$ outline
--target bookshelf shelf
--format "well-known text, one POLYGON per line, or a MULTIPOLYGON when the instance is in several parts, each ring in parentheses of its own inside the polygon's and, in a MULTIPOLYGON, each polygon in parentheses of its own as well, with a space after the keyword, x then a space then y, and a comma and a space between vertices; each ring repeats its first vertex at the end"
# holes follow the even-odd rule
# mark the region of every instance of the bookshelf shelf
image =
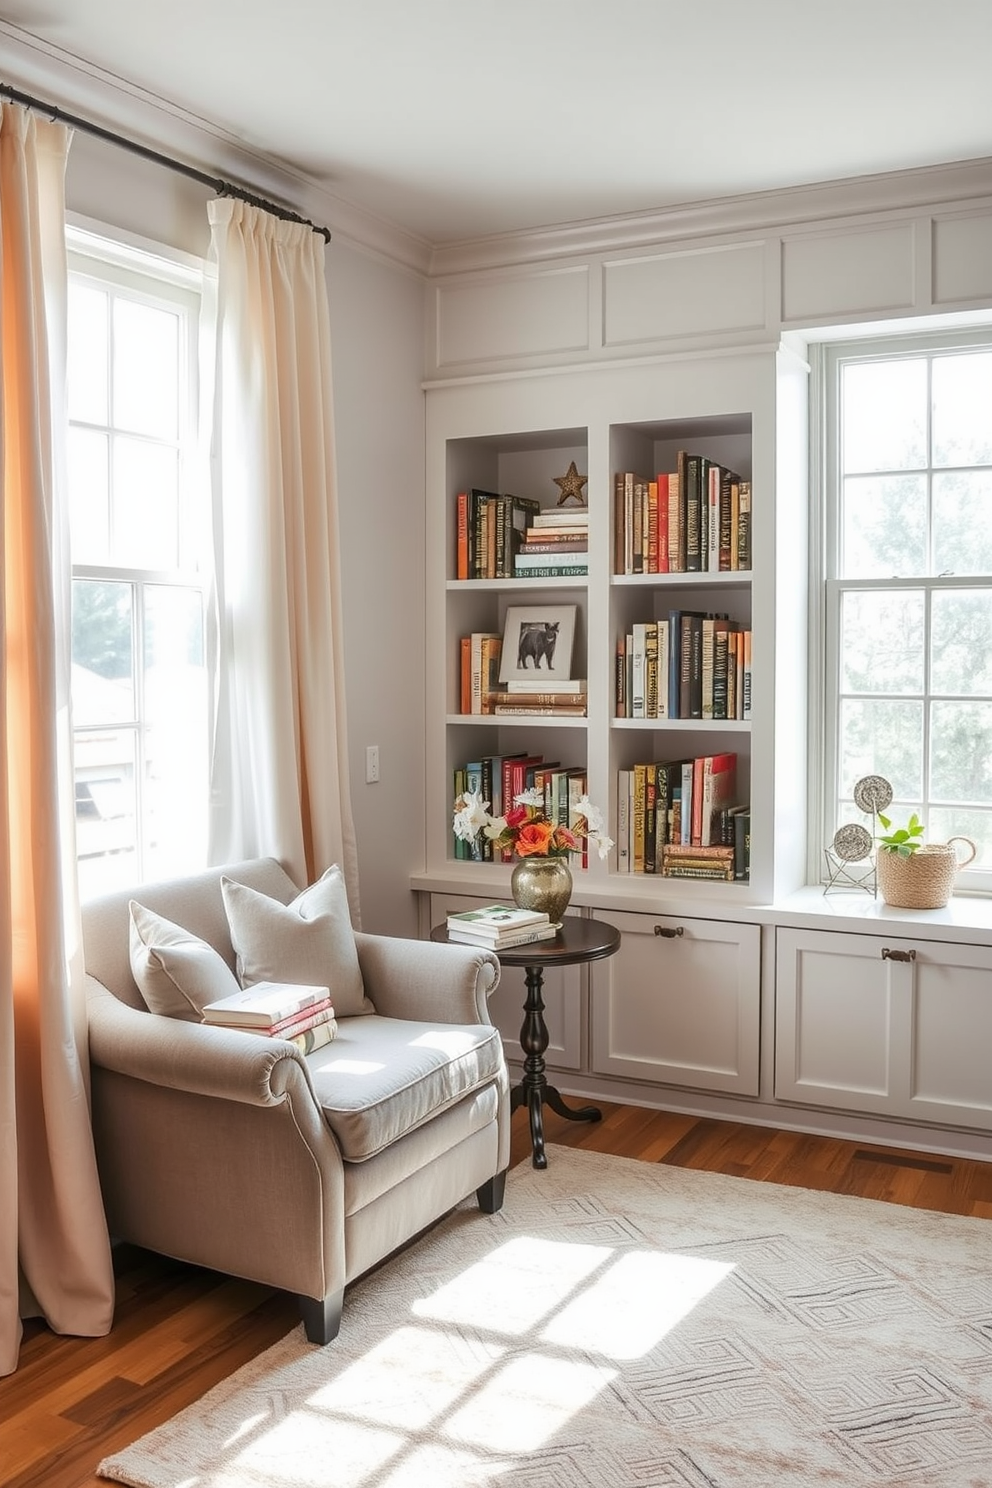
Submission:
POLYGON ((620 731, 679 733, 679 732, 702 733, 713 735, 729 733, 738 733, 749 734, 751 730, 751 720, 721 720, 634 718, 623 718, 615 717, 610 720, 610 729, 620 731))
POLYGON ((558 591, 572 589, 581 591, 587 589, 589 583, 586 579, 574 577, 562 578, 552 578, 547 577, 540 579, 493 579, 447 580, 446 588, 449 593, 503 592, 525 594, 538 590, 551 589, 558 591))
POLYGON ((567 728, 576 729, 585 729, 588 723, 588 718, 563 716, 559 717, 544 715, 530 715, 518 719, 514 717, 472 714, 454 714, 447 717, 446 723, 453 727, 479 725, 495 728, 519 729, 526 728, 533 731, 535 725, 557 729, 567 728))

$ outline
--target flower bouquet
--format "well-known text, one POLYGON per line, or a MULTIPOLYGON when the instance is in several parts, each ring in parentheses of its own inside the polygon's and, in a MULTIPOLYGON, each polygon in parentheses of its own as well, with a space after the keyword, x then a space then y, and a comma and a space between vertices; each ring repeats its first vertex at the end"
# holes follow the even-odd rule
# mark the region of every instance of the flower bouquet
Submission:
POLYGON ((585 840, 595 846, 601 858, 605 859, 614 843, 604 832, 602 815, 585 794, 577 801, 569 825, 550 820, 546 812, 543 791, 533 788, 515 796, 512 806, 504 816, 494 817, 490 814, 490 803, 483 799, 481 792, 466 791, 455 802, 453 824, 456 837, 467 842, 475 841, 480 831, 492 843, 494 851, 510 850, 517 858, 567 858, 568 854, 581 851, 585 840))

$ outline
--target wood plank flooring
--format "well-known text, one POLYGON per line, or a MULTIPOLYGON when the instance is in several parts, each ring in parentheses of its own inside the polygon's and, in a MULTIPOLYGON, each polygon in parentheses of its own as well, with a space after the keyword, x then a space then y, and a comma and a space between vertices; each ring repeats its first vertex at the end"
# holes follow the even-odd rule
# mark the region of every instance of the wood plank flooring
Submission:
MULTIPOLYGON (((4 1488, 101 1488, 94 1470, 102 1457, 163 1422, 292 1329, 298 1320, 294 1301, 286 1295, 123 1247, 117 1258, 118 1290, 115 1326, 107 1339, 59 1338, 37 1323, 27 1324, 17 1373, 0 1381, 0 1485, 4 1488)), ((600 1102, 605 1118, 597 1124, 571 1123, 545 1111, 547 1141, 661 1163, 992 1219, 992 1164, 870 1147, 857 1143, 600 1102)), ((521 1109, 513 1118, 513 1162, 530 1161, 526 1114, 521 1109)))

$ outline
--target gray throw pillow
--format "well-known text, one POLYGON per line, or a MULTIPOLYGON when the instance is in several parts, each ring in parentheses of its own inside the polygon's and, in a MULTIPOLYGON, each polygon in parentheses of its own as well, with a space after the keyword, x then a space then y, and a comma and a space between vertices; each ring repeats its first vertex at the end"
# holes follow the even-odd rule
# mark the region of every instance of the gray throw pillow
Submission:
POLYGON ((132 973, 145 1004, 151 1012, 188 1021, 200 1022, 203 1005, 239 991, 238 981, 220 954, 206 942, 132 899, 129 904, 130 917, 129 948, 132 973))
POLYGON ((337 1019, 375 1011, 365 995, 343 876, 335 864, 288 905, 224 876, 220 882, 241 984, 246 988, 262 980, 328 986, 337 1019))

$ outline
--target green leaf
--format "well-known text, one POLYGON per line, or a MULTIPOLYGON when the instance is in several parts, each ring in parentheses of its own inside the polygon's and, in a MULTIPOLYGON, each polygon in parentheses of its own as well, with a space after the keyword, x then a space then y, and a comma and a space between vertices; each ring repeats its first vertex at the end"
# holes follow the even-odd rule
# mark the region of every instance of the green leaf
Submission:
POLYGON ((891 820, 879 812, 878 815, 878 819, 882 826, 887 830, 891 825, 891 820))

